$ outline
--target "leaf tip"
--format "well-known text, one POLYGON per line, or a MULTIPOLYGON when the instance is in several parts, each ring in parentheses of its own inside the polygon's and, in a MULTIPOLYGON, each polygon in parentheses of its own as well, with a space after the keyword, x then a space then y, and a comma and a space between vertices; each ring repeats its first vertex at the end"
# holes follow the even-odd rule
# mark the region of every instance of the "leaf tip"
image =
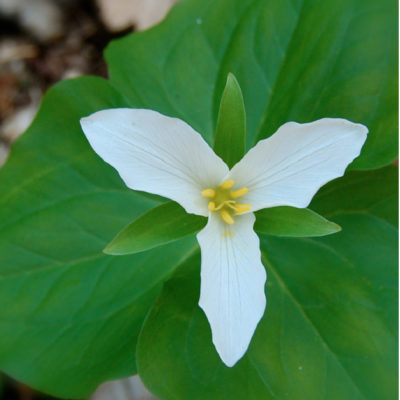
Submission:
POLYGON ((114 246, 113 245, 113 241, 110 242, 110 243, 106 245, 102 251, 105 254, 110 255, 114 255, 116 254, 114 250, 113 251, 114 246))
POLYGON ((234 82, 237 86, 239 86, 236 76, 231 72, 228 72, 227 77, 227 86, 230 82, 234 82))
POLYGON ((332 227, 332 233, 331 231, 332 235, 334 233, 338 233, 338 232, 342 231, 342 227, 339 225, 335 223, 330 221, 331 229, 332 227))

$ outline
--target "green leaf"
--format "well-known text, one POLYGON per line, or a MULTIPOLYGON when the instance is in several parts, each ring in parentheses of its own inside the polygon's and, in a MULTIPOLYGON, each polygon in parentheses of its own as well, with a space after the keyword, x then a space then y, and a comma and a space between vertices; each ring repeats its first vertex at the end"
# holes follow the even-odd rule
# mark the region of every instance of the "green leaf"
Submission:
POLYGON ((168 202, 152 209, 134 221, 126 227, 108 244, 104 250, 106 254, 120 255, 131 254, 151 249, 158 246, 172 242, 189 235, 197 233, 206 225, 206 218, 186 213, 186 212, 181 206, 174 202, 168 202))
POLYGON ((172 10, 169 17, 159 26, 147 32, 131 35, 113 42, 105 51, 112 83, 129 99, 132 106, 155 109, 165 114, 182 118, 207 139, 212 145, 222 92, 229 72, 233 72, 240 83, 246 107, 247 149, 253 146, 256 139, 268 137, 287 121, 307 122, 326 117, 340 117, 365 124, 370 132, 361 155, 353 164, 353 168, 364 169, 378 168, 391 162, 397 155, 397 4, 392 0, 338 0, 327 2, 311 0, 195 0, 180 4, 172 10))
POLYGON ((308 209, 302 209, 284 206, 265 209, 256 212, 256 222, 254 228, 256 232, 279 236, 300 237, 304 237, 323 236, 335 233, 341 230, 340 226, 334 223, 329 221, 316 213, 308 209))
POLYGON ((14 145, 10 159, 0 173, 0 330, 0 367, 8 374, 36 388, 57 396, 72 398, 86 397, 103 381, 136 373, 135 354, 136 340, 145 315, 158 293, 162 282, 170 273, 197 245, 193 237, 152 252, 125 257, 111 257, 103 254, 102 249, 127 221, 134 219, 160 202, 126 188, 116 172, 99 158, 88 145, 79 125, 79 119, 99 109, 126 106, 124 100, 107 82, 99 78, 80 78, 59 84, 46 95, 37 118, 26 134, 14 145))
MULTIPOLYGON (((206 225, 206 218, 189 214, 175 202, 169 202, 154 208, 142 215, 123 229, 104 249, 104 253, 114 255, 121 255, 132 254, 148 250, 177 240, 200 231, 206 225)), ((291 207, 277 207, 263 210, 256 212, 257 218, 255 228, 256 232, 280 236, 306 237, 311 236, 323 236, 340 231, 340 227, 336 224, 327 220, 309 209, 299 209, 291 207)))
POLYGON ((233 74, 229 73, 224 91, 222 95, 217 122, 215 137, 214 150, 225 162, 231 169, 243 156, 245 152, 246 132, 246 116, 242 93, 238 82, 233 74))
POLYGON ((398 181, 398 167, 391 166, 384 169, 372 171, 368 174, 359 174, 354 172, 350 172, 345 179, 338 179, 330 183, 322 188, 312 202, 311 207, 320 213, 333 218, 338 214, 350 211, 354 213, 361 212, 365 212, 387 221, 394 226, 398 226, 398 215, 397 192, 394 187, 398 181), (351 188, 352 195, 348 196, 348 189, 351 188), (379 190, 374 190, 374 188, 379 188, 379 190))
POLYGON ((226 367, 219 358, 212 344, 210 328, 204 314, 198 306, 200 280, 199 254, 195 254, 175 272, 173 278, 165 284, 162 292, 152 309, 141 332, 137 349, 139 373, 147 386, 162 399, 251 399, 280 399, 303 400, 305 392, 309 400, 390 400, 396 398, 397 386, 397 275, 397 228, 379 215, 386 200, 392 204, 397 191, 395 180, 386 180, 394 172, 392 167, 372 173, 358 172, 330 185, 326 190, 333 199, 345 198, 336 206, 333 201, 324 210, 344 227, 342 232, 322 238, 277 238, 270 236, 261 236, 263 261, 268 273, 266 292, 268 305, 247 353, 233 368, 226 367), (355 211, 350 205, 354 196, 371 199, 355 211), (386 184, 383 194, 378 181, 380 177, 386 184), (363 186, 353 188, 354 181, 363 182, 363 186))

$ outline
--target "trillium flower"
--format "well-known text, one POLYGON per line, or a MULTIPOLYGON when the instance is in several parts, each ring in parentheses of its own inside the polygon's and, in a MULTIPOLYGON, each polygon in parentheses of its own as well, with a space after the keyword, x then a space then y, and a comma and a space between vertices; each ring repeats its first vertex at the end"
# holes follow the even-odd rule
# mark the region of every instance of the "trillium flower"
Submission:
POLYGON ((259 142, 230 170, 198 133, 182 120, 165 116, 157 112, 143 109, 107 109, 95 113, 81 120, 83 130, 90 144, 98 155, 117 170, 127 186, 132 189, 160 195, 179 203, 187 212, 208 217, 208 223, 197 235, 201 251, 201 287, 199 305, 204 311, 211 326, 213 342, 223 362, 228 366, 232 366, 245 354, 258 323, 263 315, 266 304, 264 289, 267 273, 261 261, 259 239, 253 229, 255 218, 254 212, 261 209, 278 206, 307 207, 317 190, 330 180, 342 176, 349 163, 358 156, 369 132, 365 126, 342 119, 327 118, 304 124, 289 122, 280 127, 274 135, 259 142))

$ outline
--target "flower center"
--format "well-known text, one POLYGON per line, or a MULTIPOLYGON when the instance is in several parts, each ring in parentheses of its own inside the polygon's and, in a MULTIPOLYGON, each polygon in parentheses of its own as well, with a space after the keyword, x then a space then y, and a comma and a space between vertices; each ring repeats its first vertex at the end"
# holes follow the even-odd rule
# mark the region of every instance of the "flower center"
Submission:
POLYGON ((234 221, 233 216, 250 210, 251 208, 250 204, 245 204, 237 203, 237 199, 238 199, 248 193, 248 189, 246 187, 236 190, 231 190, 235 184, 234 180, 231 179, 224 182, 216 188, 207 188, 201 192, 202 196, 210 199, 208 206, 209 211, 214 212, 219 212, 221 217, 225 223, 232 225, 234 221))

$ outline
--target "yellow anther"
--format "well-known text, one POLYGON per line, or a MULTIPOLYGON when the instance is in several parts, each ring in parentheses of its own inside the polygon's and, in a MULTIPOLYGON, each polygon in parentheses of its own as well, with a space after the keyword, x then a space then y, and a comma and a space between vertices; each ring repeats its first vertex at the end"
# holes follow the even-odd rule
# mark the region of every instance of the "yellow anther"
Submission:
POLYGON ((211 212, 215 210, 216 206, 215 207, 215 202, 211 201, 208 203, 208 210, 211 211, 211 212))
POLYGON ((247 204, 237 203, 237 199, 247 194, 249 190, 245 186, 237 190, 230 190, 234 187, 235 183, 233 179, 228 179, 215 188, 207 188, 201 191, 201 195, 204 197, 209 198, 208 207, 209 212, 220 212, 221 217, 224 222, 229 225, 234 224, 234 217, 239 214, 247 212, 251 210, 251 205, 247 204))
POLYGON ((214 197, 216 193, 215 190, 208 188, 210 189, 206 189, 201 192, 201 195, 204 197, 212 198, 214 197))
POLYGON ((231 225, 235 222, 234 221, 232 217, 229 213, 229 212, 224 209, 222 209, 221 212, 221 216, 224 221, 225 222, 230 225, 231 225))
POLYGON ((251 210, 251 205, 249 204, 235 204, 234 207, 236 213, 238 214, 243 213, 251 210))
POLYGON ((243 196, 248 193, 249 190, 245 187, 242 188, 238 190, 232 191, 230 191, 230 193, 231 197, 235 199, 243 196))
POLYGON ((235 183, 234 180, 230 179, 224 182, 220 185, 223 189, 229 189, 233 187, 235 183))

